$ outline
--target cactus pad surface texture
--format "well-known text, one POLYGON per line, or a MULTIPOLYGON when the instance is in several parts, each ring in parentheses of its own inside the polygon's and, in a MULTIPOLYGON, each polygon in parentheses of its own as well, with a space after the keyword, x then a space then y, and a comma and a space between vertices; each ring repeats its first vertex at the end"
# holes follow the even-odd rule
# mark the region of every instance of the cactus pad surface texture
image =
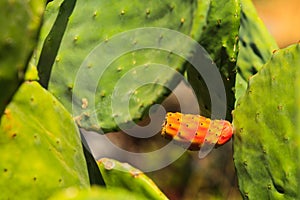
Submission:
MULTIPOLYGON (((118 34, 137 29, 141 30, 146 27, 164 28, 170 30, 175 30, 188 36, 192 34, 193 19, 197 5, 196 1, 165 0, 158 3, 154 1, 104 1, 78 0, 70 16, 58 50, 54 52, 56 56, 52 64, 52 71, 48 87, 49 91, 53 93, 74 116, 79 126, 88 130, 93 130, 99 132, 107 132, 118 129, 115 119, 121 124, 125 125, 130 121, 137 121, 141 119, 150 106, 157 102, 162 101, 179 82, 178 72, 183 72, 185 60, 173 52, 182 52, 186 58, 193 49, 180 40, 164 35, 164 31, 152 37, 144 32, 135 32, 129 37, 123 39, 119 37, 119 43, 113 42, 118 34), (89 58, 85 66, 84 61, 99 44, 103 44, 103 49, 89 58), (111 63, 107 62, 108 58, 127 47, 132 50, 121 54, 112 59, 111 63), (117 85, 118 81, 124 76, 132 78, 122 85, 128 87, 122 88, 117 85), (121 103, 114 105, 112 111, 112 99, 119 99, 121 103), (157 49, 151 48, 137 49, 150 44, 157 49), (137 84, 146 80, 152 83, 141 85, 137 84), (168 70, 163 70, 162 65, 168 66, 168 70), (79 83, 79 76, 86 80, 79 83), (124 105, 129 98, 129 107, 124 105), (165 50, 158 49, 165 46, 165 50), (154 64, 159 62, 159 66, 154 64)), ((47 45, 53 45, 55 38, 51 36, 51 30, 56 29, 59 24, 54 24, 54 18, 65 17, 63 13, 58 15, 58 5, 62 1, 53 1, 48 5, 45 20, 45 26, 42 30, 41 41, 46 39, 43 49, 48 50, 47 45)), ((38 63, 43 63, 43 60, 39 60, 38 63)), ((41 56, 39 59, 47 59, 41 56)))
POLYGON ((62 188, 66 188, 75 185, 84 188, 89 186, 88 174, 84 158, 80 139, 78 129, 71 116, 53 95, 44 89, 36 82, 25 82, 21 86, 6 109, 1 119, 0 134, 0 170, 0 181, 1 195, 0 199, 45 199, 62 188))
POLYGON ((260 70, 257 74, 250 78, 247 90, 244 96, 241 97, 237 104, 236 109, 233 113, 233 122, 236 133, 234 137, 234 160, 237 171, 239 187, 244 199, 300 199, 300 170, 299 166, 300 156, 300 141, 299 126, 300 112, 299 95, 300 87, 299 83, 300 77, 300 45, 296 44, 287 48, 274 52, 272 57, 260 70))
MULTIPOLYGON (((200 108, 200 115, 207 117, 211 117, 212 111, 211 98, 216 98, 218 103, 218 107, 220 106, 226 109, 226 119, 231 120, 231 111, 233 110, 235 98, 233 88, 234 88, 236 72, 235 68, 236 64, 238 49, 238 35, 240 23, 240 0, 221 0, 223 1, 211 0, 209 4, 206 15, 205 23, 201 28, 203 31, 198 41, 205 49, 209 55, 211 60, 217 67, 221 75, 221 78, 224 84, 226 93, 225 102, 219 96, 219 91, 208 91, 207 84, 204 76, 211 77, 208 71, 206 74, 199 74, 198 70, 193 67, 189 66, 187 70, 188 79, 196 94, 200 108)), ((210 70, 214 72, 214 69, 210 70)))

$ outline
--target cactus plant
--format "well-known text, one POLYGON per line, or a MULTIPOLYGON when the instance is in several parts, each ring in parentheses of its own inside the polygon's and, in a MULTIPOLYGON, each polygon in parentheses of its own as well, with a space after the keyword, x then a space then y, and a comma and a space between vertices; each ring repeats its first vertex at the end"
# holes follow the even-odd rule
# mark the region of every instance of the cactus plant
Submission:
POLYGON ((145 200, 147 199, 143 197, 133 193, 131 193, 124 189, 118 188, 111 189, 111 190, 100 187, 96 187, 94 186, 90 188, 83 190, 75 187, 71 187, 59 192, 48 199, 51 200, 58 200, 56 199, 63 200, 102 200, 113 199, 132 200, 145 200))
POLYGON ((130 191, 140 195, 148 199, 168 199, 158 188, 151 179, 150 179, 143 173, 139 170, 133 167, 126 163, 121 163, 115 160, 106 158, 103 158, 98 161, 98 165, 104 180, 107 188, 114 188, 118 187, 125 188, 130 191))
POLYGON ((69 113, 64 108, 49 92, 45 90, 36 82, 25 82, 19 89, 6 109, 4 114, 1 119, 0 134, 0 142, 1 146, 0 151, 0 177, 1 199, 44 199, 60 189, 76 185, 82 188, 88 187, 89 183, 86 165, 82 150, 78 129, 69 113))
MULTIPOLYGON (((229 0, 220 1, 212 0, 206 15, 206 24, 201 28, 204 30, 200 37, 199 42, 206 50, 209 54, 213 62, 215 62, 222 76, 226 91, 227 102, 220 102, 221 106, 227 107, 226 119, 231 120, 231 110, 233 110, 234 102, 235 101, 233 88, 235 83, 235 78, 236 72, 235 67, 238 50, 238 34, 240 18, 240 2, 235 0, 229 0)), ((204 74, 199 74, 197 70, 193 67, 188 67, 187 70, 188 79, 194 90, 197 97, 200 108, 200 114, 206 117, 211 117, 211 97, 217 97, 221 94, 210 94, 203 78, 204 74)), ((215 93, 218 91, 210 91, 215 93)))
POLYGON ((233 114, 234 118, 234 125, 236 132, 234 139, 234 160, 237 172, 240 191, 245 199, 300 199, 300 177, 299 164, 300 152, 299 150, 300 138, 298 126, 299 122, 299 94, 300 45, 296 44, 284 49, 276 51, 269 62, 264 65, 257 74, 250 78, 249 85, 245 95, 241 97, 237 104, 236 109, 233 114))
POLYGON ((239 99, 233 117, 236 134, 234 138, 234 156, 241 193, 245 199, 300 199, 300 174, 298 165, 300 138, 299 90, 300 44, 272 53, 278 47, 259 18, 250 0, 192 0, 188 1, 168 0, 158 3, 154 0, 146 1, 127 1, 63 0, 48 1, 38 45, 33 56, 32 55, 46 1, 5 1, 1 3, 2 26, 0 39, 1 53, 0 84, 3 91, 0 100, 0 115, 9 102, 1 119, 0 132, 0 177, 1 199, 46 199, 105 199, 109 198, 148 199, 168 199, 145 174, 130 165, 106 158, 100 160, 96 163, 88 148, 82 149, 77 125, 88 130, 93 130, 103 133, 132 125, 131 120, 139 121, 152 105, 163 100, 178 83, 186 67, 189 80, 195 90, 198 97, 202 115, 214 118, 211 120, 197 116, 204 122, 215 122, 219 125, 225 125, 225 135, 219 136, 220 126, 210 129, 201 122, 198 131, 201 136, 194 138, 190 128, 188 131, 185 126, 198 127, 193 115, 183 115, 183 123, 174 118, 182 114, 170 115, 163 127, 163 134, 172 138, 180 143, 192 142, 190 149, 197 150, 206 142, 202 136, 209 130, 216 134, 208 134, 207 142, 216 141, 220 145, 229 140, 232 134, 231 124, 223 120, 214 120, 220 116, 213 116, 211 98, 216 97, 221 100, 219 92, 208 93, 202 74, 197 74, 196 69, 186 65, 186 59, 193 57, 195 49, 193 45, 170 35, 179 34, 196 39, 208 52, 214 63, 218 66, 227 93, 227 102, 219 102, 227 111, 226 119, 230 121, 235 99, 239 99), (14 93, 23 80, 26 66, 29 66, 24 82, 9 104, 14 93), (107 186, 107 188, 89 187, 89 183, 107 186), (179 128, 184 134, 175 134, 179 128), (181 122, 185 127, 178 128, 181 122), (37 77, 36 65, 40 77, 37 77), (39 80, 40 84, 31 80, 39 80), (58 99, 51 95, 49 91, 55 95, 58 99), (263 106, 259 100, 264 100, 263 106), (67 188, 60 193, 53 194, 67 188), (249 84, 246 92, 248 78, 249 84))
POLYGON ((23 80, 26 67, 33 50, 37 41, 37 37, 45 5, 45 1, 36 0, 24 1, 20 0, 12 1, 5 0, 0 3, 1 12, 0 13, 1 24, 0 37, 0 52, 1 56, 0 63, 0 83, 1 87, 0 104, 0 115, 2 115, 4 109, 23 80))

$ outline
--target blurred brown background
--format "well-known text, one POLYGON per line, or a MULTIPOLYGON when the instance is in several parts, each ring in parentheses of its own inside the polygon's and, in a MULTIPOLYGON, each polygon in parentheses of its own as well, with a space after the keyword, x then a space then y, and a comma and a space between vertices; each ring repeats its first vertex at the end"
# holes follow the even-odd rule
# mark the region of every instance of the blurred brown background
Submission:
POLYGON ((253 2, 257 9, 259 15, 264 22, 271 33, 275 38, 279 46, 282 48, 294 43, 300 42, 300 1, 298 0, 254 0, 253 2))

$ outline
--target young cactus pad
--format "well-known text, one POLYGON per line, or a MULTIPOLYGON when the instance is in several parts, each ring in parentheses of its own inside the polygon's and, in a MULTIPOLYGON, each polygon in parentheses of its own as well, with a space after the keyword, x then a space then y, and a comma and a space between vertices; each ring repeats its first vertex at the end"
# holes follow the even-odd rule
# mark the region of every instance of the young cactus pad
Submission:
POLYGON ((178 113, 173 113, 169 112, 166 116, 166 120, 162 128, 161 135, 169 139, 173 139, 175 143, 183 145, 189 145, 188 150, 200 150, 200 149, 204 142, 210 143, 219 146, 224 144, 230 140, 233 134, 233 129, 229 121, 223 120, 212 120, 208 118, 198 115, 186 114, 178 113))
POLYGON ((125 188, 135 194, 143 196, 147 199, 160 200, 166 200, 168 199, 160 190, 151 179, 147 177, 144 173, 128 164, 129 163, 122 163, 115 160, 106 158, 103 158, 98 161, 98 165, 106 185, 107 189, 121 188, 125 188))
POLYGON ((6 109, 4 114, 1 119, 0 134, 0 181, 1 195, 0 199, 46 199, 53 193, 61 189, 75 185, 84 188, 89 186, 88 174, 80 140, 78 129, 71 116, 59 102, 48 91, 44 89, 36 82, 25 82, 21 86, 6 109))
POLYGON ((296 44, 284 49, 276 51, 273 55, 270 61, 265 64, 258 73, 251 78, 245 95, 240 98, 233 114, 233 123, 236 131, 233 142, 234 146, 234 160, 237 171, 238 181, 239 187, 244 199, 300 199, 300 170, 299 166, 300 154, 300 137, 299 120, 300 112, 299 95, 300 87, 299 83, 300 77, 300 45, 296 44))

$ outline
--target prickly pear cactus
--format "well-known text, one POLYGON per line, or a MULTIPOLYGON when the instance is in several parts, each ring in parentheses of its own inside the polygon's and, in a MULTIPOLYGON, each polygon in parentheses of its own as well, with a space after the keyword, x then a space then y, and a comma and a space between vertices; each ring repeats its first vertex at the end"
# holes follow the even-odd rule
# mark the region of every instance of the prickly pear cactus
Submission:
POLYGON ((98 161, 98 165, 104 180, 107 187, 112 189, 115 188, 125 188, 132 192, 140 195, 147 199, 167 200, 168 199, 159 189, 151 179, 147 177, 144 173, 126 163, 121 163, 115 160, 106 158, 103 158, 98 161))
POLYGON ((239 33, 239 51, 237 63, 237 68, 238 72, 236 77, 235 92, 235 96, 237 100, 245 91, 247 86, 247 82, 252 75, 256 74, 261 67, 269 60, 272 55, 273 51, 279 48, 276 43, 275 39, 271 35, 262 21, 259 17, 253 4, 251 0, 241 0, 241 19, 239 33))
MULTIPOLYGON (((143 27, 160 27, 175 30, 190 36, 197 3, 194 1, 166 0, 159 3, 152 1, 94 1, 78 0, 72 13, 57 54, 53 62, 46 62, 53 66, 48 89, 65 105, 69 111, 74 113, 77 123, 83 128, 100 132, 106 132, 117 129, 116 119, 120 125, 133 120, 139 120, 151 105, 162 100, 171 91, 160 85, 173 89, 180 80, 176 75, 178 71, 182 72, 184 68, 183 64, 185 60, 171 52, 177 51, 188 52, 193 50, 183 42, 170 37, 165 37, 164 32, 153 37, 145 38, 144 32, 133 33, 129 38, 125 38, 118 43, 111 43, 116 34, 143 27), (85 67, 80 68, 84 60, 99 43, 107 46, 89 59, 85 67), (124 97, 129 99, 129 111, 127 106, 119 105, 112 111, 112 99, 119 99, 123 101, 124 97), (132 82, 126 82, 126 90, 121 89, 117 83, 124 75, 131 78, 132 82), (108 57, 126 47, 132 50, 116 56, 111 63, 106 63, 108 57), (143 82, 145 74, 149 77, 154 77, 151 83, 136 87, 138 83, 143 82), (153 48, 137 49, 139 45, 147 45, 149 41, 154 41, 153 48), (162 70, 161 66, 152 69, 152 63, 157 63, 168 66, 168 70, 162 70), (83 73, 86 80, 80 83, 75 83, 83 73), (162 45, 166 50, 158 50, 162 45), (77 90, 78 85, 84 87, 77 90), (141 70, 134 70, 137 66, 141 70), (95 69, 102 73, 95 73, 95 69)), ((58 15, 53 11, 53 15, 49 14, 45 21, 50 20, 58 15)), ((49 44, 46 40, 42 49, 53 49, 45 47, 49 44)), ((38 63, 44 63, 42 53, 38 63)), ((199 33, 193 32, 195 39, 199 33)), ((51 30, 45 32, 49 32, 48 38, 51 34, 51 30)), ((51 6, 55 6, 55 0, 51 6)), ((52 30, 56 28, 55 23, 52 30)), ((42 42, 46 38, 41 38, 42 42)))
POLYGON ((1 146, 0 151, 0 177, 1 199, 44 199, 48 197, 53 193, 60 189, 76 185, 82 188, 88 187, 89 183, 87 170, 82 150, 78 129, 69 113, 63 107, 49 92, 45 90, 36 82, 25 82, 19 89, 6 109, 4 114, 1 119, 0 134, 0 142, 1 146))
POLYGON ((51 200, 101 200, 105 200, 110 199, 115 200, 113 199, 132 200, 145 200, 147 199, 142 196, 140 196, 134 193, 131 193, 124 189, 118 188, 111 189, 107 189, 105 188, 92 186, 91 188, 83 190, 75 187, 71 187, 59 192, 48 199, 51 200))
MULTIPOLYGON (((224 1, 211 0, 206 15, 206 23, 202 28, 203 32, 200 37, 199 42, 209 54, 213 62, 215 62, 221 74, 225 87, 227 99, 227 102, 220 102, 221 106, 227 107, 227 119, 231 120, 231 110, 233 110, 234 102, 235 101, 233 88, 235 83, 235 78, 236 72, 235 67, 238 50, 238 34, 240 19, 240 2, 236 0, 222 0, 224 1)), ((207 74, 199 74, 197 70, 192 67, 188 67, 187 70, 188 79, 192 86, 197 96, 200 108, 200 114, 209 118, 211 114, 211 97, 218 97, 219 94, 212 94, 208 93, 217 91, 208 91, 207 84, 201 76, 205 76, 207 74)))
POLYGON ((245 95, 241 97, 237 104, 236 109, 233 114, 234 119, 233 123, 236 131, 234 138, 234 160, 237 171, 239 188, 242 194, 245 199, 300 199, 300 170, 299 166, 300 152, 300 141, 299 126, 300 112, 299 95, 300 87, 299 83, 300 77, 300 45, 296 44, 284 49, 276 51, 273 55, 270 61, 265 64, 258 73, 251 78, 245 95))
POLYGON ((1 57, 0 62, 0 85, 1 89, 0 102, 0 116, 3 112, 5 107, 9 102, 13 95, 24 78, 25 69, 37 41, 37 33, 38 33, 46 0, 32 0, 28 1, 18 0, 14 1, 4 0, 0 2, 0 22, 1 26, 0 33, 0 53, 1 57))

